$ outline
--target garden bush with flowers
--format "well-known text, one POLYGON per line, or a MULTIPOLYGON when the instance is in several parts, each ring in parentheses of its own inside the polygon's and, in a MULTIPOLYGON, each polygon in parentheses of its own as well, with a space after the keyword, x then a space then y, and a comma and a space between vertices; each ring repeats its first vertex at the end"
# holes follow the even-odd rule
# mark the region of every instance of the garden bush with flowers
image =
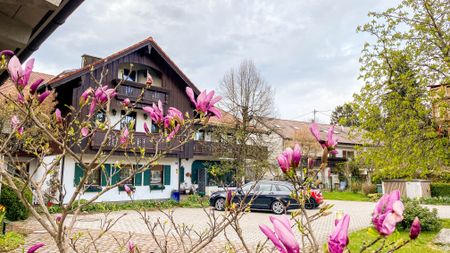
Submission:
MULTIPOLYGON (((24 70, 18 58, 8 51, 2 51, 2 66, 7 68, 18 92, 17 97, 2 95, 15 106, 15 114, 11 116, 11 132, 1 138, 0 147, 0 154, 14 161, 13 153, 10 144, 13 140, 24 142, 23 148, 35 154, 39 162, 50 152, 48 143, 53 143, 66 154, 82 164, 82 155, 73 150, 72 142, 78 144, 90 140, 95 133, 101 131, 106 133, 105 142, 111 136, 116 136, 119 140, 116 147, 110 152, 100 149, 91 163, 83 165, 86 172, 67 204, 61 206, 60 213, 55 218, 46 202, 46 197, 42 189, 45 180, 33 178, 18 166, 21 177, 15 178, 5 170, 0 171, 5 183, 18 195, 20 200, 52 238, 60 252, 89 252, 103 235, 107 233, 121 218, 107 219, 99 235, 86 234, 73 232, 74 222, 81 212, 102 195, 115 188, 122 186, 132 202, 134 192, 132 188, 123 183, 137 173, 142 172, 161 158, 168 149, 175 148, 190 140, 193 135, 193 125, 200 124, 206 125, 210 117, 221 117, 220 112, 214 105, 221 99, 212 92, 203 92, 196 98, 192 90, 188 87, 185 92, 195 107, 193 114, 180 112, 177 108, 170 108, 164 113, 161 103, 142 108, 159 127, 158 135, 151 134, 148 126, 144 124, 148 139, 157 146, 162 143, 166 144, 166 149, 150 156, 141 149, 127 148, 134 134, 132 124, 117 133, 111 130, 116 126, 109 118, 102 124, 92 124, 92 118, 98 110, 109 110, 111 100, 116 96, 115 88, 103 85, 101 80, 94 79, 97 85, 86 90, 80 97, 80 110, 88 107, 88 114, 84 115, 73 108, 64 116, 58 108, 49 117, 38 110, 41 105, 53 92, 42 86, 42 79, 32 83, 28 83, 34 62, 33 58, 28 61, 24 70), (84 190, 83 184, 92 171, 98 168, 118 148, 127 150, 127 156, 137 158, 141 166, 136 166, 129 176, 114 184, 109 185, 89 199, 81 201, 80 196, 84 190), (37 206, 33 205, 19 185, 31 185, 36 193, 37 206), (36 141, 27 135, 27 128, 37 128, 45 138, 36 141)), ((244 240, 239 222, 248 209, 248 203, 232 203, 232 192, 228 191, 225 205, 227 210, 219 215, 213 211, 204 209, 210 220, 208 228, 200 231, 176 222, 171 211, 160 210, 166 215, 166 220, 152 220, 144 210, 137 210, 150 233, 150 239, 155 241, 161 252, 197 252, 203 249, 228 228, 233 229, 238 235, 243 250, 247 252, 261 252, 270 250, 269 240, 280 253, 321 252, 320 244, 311 225, 322 217, 331 214, 332 205, 323 204, 318 212, 307 214, 304 203, 309 199, 317 174, 326 168, 329 154, 335 154, 337 142, 332 125, 328 131, 326 140, 321 139, 317 124, 311 124, 311 133, 323 148, 322 163, 318 169, 313 168, 313 161, 310 157, 306 166, 301 166, 302 154, 301 147, 298 143, 292 148, 288 148, 276 158, 280 168, 295 189, 290 195, 300 203, 300 209, 293 211, 290 215, 270 216, 272 227, 260 225, 261 232, 269 239, 252 249, 244 240), (169 244, 170 238, 175 238, 180 242, 176 249, 170 249, 169 244), (300 240, 295 236, 294 229, 300 233, 300 240), (163 239, 158 231, 163 231, 163 239)), ((362 244, 360 253, 365 251, 378 242, 383 242, 376 252, 394 252, 417 238, 421 230, 420 221, 416 216, 410 224, 409 240, 399 240, 392 244, 384 243, 394 232, 398 223, 404 221, 404 207, 398 190, 385 195, 378 201, 372 214, 372 224, 378 235, 375 240, 362 244)), ((326 250, 331 253, 340 253, 345 251, 349 243, 348 232, 351 219, 347 213, 336 217, 334 229, 328 238, 326 250)), ((139 244, 131 236, 124 243, 117 242, 121 252, 142 252, 139 244)), ((59 156, 54 163, 46 166, 46 175, 56 172, 60 160, 59 156)), ((123 110, 132 111, 138 102, 131 103, 128 98, 122 102, 123 110)), ((34 253, 47 246, 42 243, 37 243, 28 249, 27 253, 34 253)), ((146 84, 151 87, 152 81, 150 76, 146 84)), ((227 238, 230 245, 235 243, 227 238)))

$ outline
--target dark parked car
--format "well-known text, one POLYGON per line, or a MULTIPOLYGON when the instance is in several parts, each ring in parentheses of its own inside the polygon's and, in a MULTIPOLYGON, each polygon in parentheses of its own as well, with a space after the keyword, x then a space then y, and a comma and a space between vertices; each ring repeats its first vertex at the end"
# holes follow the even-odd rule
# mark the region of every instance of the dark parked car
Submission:
MULTIPOLYGON (((235 203, 241 203, 244 198, 243 203, 247 203, 252 200, 250 208, 254 210, 270 210, 276 214, 281 214, 290 209, 298 209, 299 205, 297 201, 289 196, 294 189, 292 183, 281 181, 259 181, 255 186, 255 182, 250 182, 239 188, 234 191, 232 201, 235 203)), ((218 191, 210 195, 210 206, 213 206, 215 209, 220 211, 225 209, 226 191, 218 191)), ((305 208, 310 209, 317 208, 323 201, 322 193, 318 190, 312 190, 310 199, 305 204, 305 208)))

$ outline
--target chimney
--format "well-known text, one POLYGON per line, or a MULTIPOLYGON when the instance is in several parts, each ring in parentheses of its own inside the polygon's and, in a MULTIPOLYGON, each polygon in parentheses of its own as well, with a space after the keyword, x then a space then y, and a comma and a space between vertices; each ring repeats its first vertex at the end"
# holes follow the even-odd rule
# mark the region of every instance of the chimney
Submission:
POLYGON ((84 53, 81 57, 82 59, 81 63, 81 67, 84 67, 90 64, 99 60, 101 60, 101 58, 85 54, 84 53))

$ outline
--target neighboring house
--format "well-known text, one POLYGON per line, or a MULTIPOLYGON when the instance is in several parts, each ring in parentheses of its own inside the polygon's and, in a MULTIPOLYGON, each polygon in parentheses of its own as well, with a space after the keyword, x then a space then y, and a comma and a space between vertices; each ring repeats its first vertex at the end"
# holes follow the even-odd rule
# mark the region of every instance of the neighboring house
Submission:
MULTIPOLYGON (((144 122, 152 126, 151 120, 141 108, 161 100, 165 111, 169 107, 175 107, 184 112, 194 110, 194 106, 185 93, 186 87, 191 87, 198 96, 199 90, 175 64, 151 37, 104 58, 98 58, 86 55, 81 56, 83 65, 81 68, 64 72, 47 82, 47 86, 56 91, 56 107, 60 109, 65 116, 68 111, 66 104, 78 108, 80 95, 89 87, 95 87, 91 77, 91 73, 98 78, 103 69, 107 69, 108 73, 102 82, 110 86, 116 85, 119 81, 123 81, 117 89, 118 96, 111 101, 111 108, 109 112, 100 112, 95 117, 100 121, 108 114, 114 120, 119 120, 121 113, 121 101, 126 98, 135 101, 141 90, 145 86, 146 76, 149 72, 153 79, 152 87, 145 90, 144 96, 134 112, 124 119, 123 124, 118 124, 117 131, 124 125, 131 120, 135 121, 134 143, 129 144, 132 146, 145 148, 148 154, 155 153, 153 145, 147 141, 143 127, 144 122), (133 64, 132 70, 129 64, 133 64)), ((196 138, 183 146, 170 152, 149 170, 138 174, 129 183, 135 185, 134 200, 155 199, 168 199, 173 190, 177 190, 188 172, 193 174, 192 180, 199 184, 200 190, 205 191, 207 174, 205 162, 210 161, 215 162, 219 160, 213 157, 212 149, 214 143, 208 130, 197 133, 196 138)), ((60 178, 66 194, 62 202, 68 201, 84 172, 80 165, 75 162, 71 157, 65 156, 60 165, 61 169, 60 178)), ((125 201, 130 199, 120 186, 104 194, 96 201, 125 201)), ((96 191, 107 184, 105 176, 99 171, 89 178, 88 190, 96 191)), ((124 160, 123 152, 115 152, 105 164, 106 172, 111 174, 114 169, 114 162, 124 160)), ((102 133, 96 133, 89 147, 93 153, 98 150, 104 137, 102 133)), ((115 182, 127 174, 127 169, 122 169, 120 175, 111 179, 115 182)), ((95 193, 87 191, 81 198, 91 198, 95 193)), ((31 171, 38 169, 30 160, 27 165, 31 171)), ((91 160, 92 155, 87 154, 83 157, 87 163, 91 160)), ((46 157, 47 161, 52 161, 58 154, 46 157)), ((219 124, 219 120, 211 119, 212 124, 219 124)), ((113 148, 107 144, 105 150, 113 148)), ((229 118, 225 115, 224 119, 229 118)))
MULTIPOLYGON (((9 106, 12 102, 9 101, 8 98, 15 100, 17 99, 17 90, 14 84, 9 77, 0 87, 0 102, 2 110, 0 113, 0 128, 2 131, 2 133, 8 133, 10 130, 11 122, 11 118, 14 113, 13 111, 13 107, 9 106)), ((35 168, 37 165, 33 155, 20 151, 21 143, 17 141, 16 146, 17 153, 15 155, 17 160, 15 161, 17 162, 29 171, 30 171, 30 168, 35 168)), ((32 83, 39 79, 43 79, 45 83, 52 79, 54 76, 48 74, 36 72, 32 72, 29 82, 32 83)), ((53 99, 48 98, 40 107, 42 111, 49 113, 53 111, 54 104, 53 99)), ((12 173, 16 173, 15 168, 10 166, 5 168, 12 173)), ((29 95, 27 88, 24 92, 25 96, 29 95)))
MULTIPOLYGON (((309 128, 312 123, 292 120, 288 120, 272 118, 263 118, 264 125, 271 131, 269 137, 272 141, 270 148, 270 159, 276 164, 276 156, 282 153, 285 148, 292 147, 297 143, 301 145, 303 156, 303 162, 306 166, 306 158, 315 158, 315 168, 321 164, 322 149, 310 132, 309 128)), ((323 187, 330 188, 332 185, 333 189, 339 182, 338 175, 336 169, 337 165, 348 161, 354 158, 356 153, 356 147, 361 144, 361 140, 351 135, 349 127, 335 126, 334 132, 338 139, 338 144, 336 147, 337 155, 330 155, 328 162, 328 166, 323 173, 318 173, 318 179, 322 181, 323 187)), ((327 124, 318 124, 321 135, 321 139, 326 140, 326 134, 330 126, 327 124)))

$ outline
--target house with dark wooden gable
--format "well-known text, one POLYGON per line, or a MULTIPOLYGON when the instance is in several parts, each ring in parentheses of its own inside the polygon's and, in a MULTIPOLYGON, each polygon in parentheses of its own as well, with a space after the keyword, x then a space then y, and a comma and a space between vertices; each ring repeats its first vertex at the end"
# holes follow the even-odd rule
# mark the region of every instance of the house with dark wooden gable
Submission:
MULTIPOLYGON (((108 113, 112 120, 120 120, 123 113, 121 103, 123 99, 128 98, 135 102, 141 91, 146 86, 147 72, 153 77, 153 83, 151 88, 146 88, 142 99, 134 112, 124 117, 117 127, 117 132, 132 120, 135 122, 134 147, 145 147, 147 153, 154 152, 152 143, 148 143, 143 127, 144 122, 153 127, 151 120, 141 108, 156 103, 161 99, 165 111, 169 107, 176 107, 183 112, 195 110, 185 92, 186 87, 191 87, 198 96, 199 90, 151 37, 142 41, 104 58, 97 58, 83 54, 81 68, 64 72, 54 78, 47 83, 48 87, 56 91, 57 107, 65 114, 68 110, 65 104, 78 108, 80 95, 89 87, 96 87, 91 75, 98 78, 104 69, 108 70, 102 82, 112 87, 121 82, 117 89, 117 96, 111 102, 111 110, 97 113, 94 118, 101 122, 108 113)), ((154 166, 149 170, 137 175, 128 183, 134 185, 135 189, 134 199, 168 199, 173 190, 178 190, 187 172, 195 175, 194 182, 199 184, 201 191, 205 191, 207 170, 205 170, 205 162, 218 160, 212 156, 211 148, 212 140, 207 138, 208 132, 197 133, 196 139, 179 148, 172 151, 159 161, 159 165, 154 166)), ((82 167, 67 155, 61 163, 61 181, 66 193, 64 203, 70 197, 83 174, 82 167)), ((84 193, 84 197, 89 198, 94 193, 89 191, 97 191, 108 184, 100 171, 89 178, 89 189, 84 193)), ((120 186, 118 190, 114 189, 101 196, 97 201, 124 201, 130 199, 120 186)), ((115 152, 105 164, 106 173, 111 173, 115 162, 123 160, 123 153, 115 152)), ((89 147, 92 151, 98 150, 104 138, 101 133, 96 133, 89 147)), ((85 156, 86 162, 93 158, 88 155, 85 156)), ((119 180, 122 175, 119 175, 111 180, 119 180)), ((127 171, 122 168, 121 172, 126 176, 127 171)), ((110 140, 112 145, 119 140, 110 140)), ((114 145, 104 147, 111 150, 114 145)))

